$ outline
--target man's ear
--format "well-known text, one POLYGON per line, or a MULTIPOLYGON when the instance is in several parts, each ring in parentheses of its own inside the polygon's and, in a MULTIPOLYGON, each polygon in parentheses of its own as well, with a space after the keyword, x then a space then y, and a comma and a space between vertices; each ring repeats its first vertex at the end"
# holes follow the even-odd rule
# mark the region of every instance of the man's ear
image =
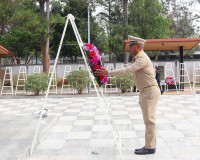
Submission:
POLYGON ((139 44, 137 44, 137 51, 140 51, 140 47, 141 48, 139 44))

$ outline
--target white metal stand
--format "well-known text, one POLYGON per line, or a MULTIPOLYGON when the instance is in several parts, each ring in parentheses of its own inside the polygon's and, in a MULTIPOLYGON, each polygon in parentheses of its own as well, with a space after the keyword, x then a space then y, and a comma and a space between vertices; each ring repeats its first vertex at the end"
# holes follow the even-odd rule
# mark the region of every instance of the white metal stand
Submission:
POLYGON ((21 93, 26 94, 25 87, 25 83, 27 79, 26 66, 20 66, 19 73, 18 72, 18 77, 16 86, 15 95, 17 95, 17 93, 21 93), (18 91, 18 87, 23 88, 23 90, 20 89, 20 91, 18 91))
MULTIPOLYGON (((175 90, 178 92, 176 80, 175 75, 173 70, 172 65, 171 63, 166 63, 165 68, 165 80, 167 76, 168 78, 169 76, 174 78, 175 80, 175 84, 174 82, 175 88, 175 90)), ((168 86, 166 83, 165 87, 165 91, 168 91, 168 86)))
MULTIPOLYGON (((88 62, 86 58, 86 54, 84 49, 84 45, 81 38, 75 23, 75 19, 73 15, 72 14, 68 14, 67 18, 63 32, 61 40, 59 46, 53 69, 49 83, 48 88, 46 93, 44 106, 42 108, 43 111, 45 107, 47 100, 50 87, 51 84, 53 79, 53 73, 55 73, 55 71, 57 63, 62 45, 68 23, 70 21, 78 43, 80 49, 87 69, 89 73, 89 75, 95 88, 97 95, 99 103, 101 103, 103 99, 103 101, 105 104, 104 113, 106 117, 107 122, 111 131, 116 145, 121 159, 124 160, 124 157, 121 150, 121 138, 120 134, 118 130, 115 126, 114 122, 112 119, 111 109, 110 108, 106 101, 102 92, 98 92, 98 91, 97 87, 95 83, 95 79, 88 64, 88 62), (111 123, 112 120, 112 125, 111 123), (111 122, 110 120, 111 118, 111 122)), ((30 151, 30 155, 32 155, 33 150, 38 133, 42 117, 42 115, 41 113, 38 124, 30 151)))
POLYGON ((61 94, 66 93, 74 93, 74 90, 71 85, 67 82, 66 83, 68 84, 65 84, 65 81, 67 76, 67 74, 68 76, 71 71, 71 65, 65 65, 65 67, 63 77, 62 85, 61 90, 61 94), (65 88, 67 91, 64 91, 65 88))
POLYGON ((52 91, 50 92, 49 90, 49 93, 53 93, 57 94, 57 83, 56 72, 53 72, 53 66, 50 66, 48 76, 50 79, 51 73, 53 75, 52 82, 50 86, 50 89, 52 86, 52 91))
POLYGON ((12 72, 12 68, 10 67, 6 67, 3 81, 2 85, 1 94, 5 94, 9 94, 13 95, 13 83, 12 72), (12 92, 7 93, 5 90, 5 93, 4 92, 4 88, 10 88, 10 91, 12 92), (4 85, 6 84, 10 84, 10 86, 4 85))
POLYGON ((196 88, 196 84, 200 84, 200 62, 196 62, 194 63, 193 76, 193 91, 198 90, 200 90, 196 88))
POLYGON ((40 73, 40 66, 34 66, 33 71, 33 73, 40 73))
POLYGON ((78 70, 85 70, 85 66, 83 65, 79 65, 78 68, 78 70))
POLYGON ((182 74, 181 76, 179 72, 179 89, 180 91, 183 89, 180 88, 181 84, 186 85, 184 84, 188 84, 190 88, 188 89, 183 88, 185 89, 183 90, 190 90, 192 93, 192 89, 189 76, 188 74, 187 67, 185 63, 180 63, 180 71, 184 72, 183 73, 183 76, 182 74), (181 78, 183 79, 183 82, 180 82, 181 78))
MULTIPOLYGON (((109 76, 109 78, 108 76, 109 80, 105 85, 105 93, 108 92, 118 92, 118 90, 117 86, 113 88, 112 89, 113 85, 112 81, 115 81, 115 76, 109 76), (109 85, 109 89, 107 89, 108 87, 109 85)), ((109 64, 107 67, 108 72, 109 71, 114 70, 114 68, 113 64, 109 64)))

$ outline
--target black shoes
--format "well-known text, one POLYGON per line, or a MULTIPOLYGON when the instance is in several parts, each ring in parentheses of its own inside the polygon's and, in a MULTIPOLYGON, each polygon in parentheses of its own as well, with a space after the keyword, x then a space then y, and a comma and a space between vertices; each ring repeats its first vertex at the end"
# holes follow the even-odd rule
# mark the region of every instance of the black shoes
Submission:
POLYGON ((135 154, 141 154, 139 155, 150 154, 154 154, 156 152, 156 148, 152 149, 148 149, 144 147, 140 149, 135 149, 135 154))
POLYGON ((146 147, 135 149, 135 151, 138 151, 144 148, 146 147))

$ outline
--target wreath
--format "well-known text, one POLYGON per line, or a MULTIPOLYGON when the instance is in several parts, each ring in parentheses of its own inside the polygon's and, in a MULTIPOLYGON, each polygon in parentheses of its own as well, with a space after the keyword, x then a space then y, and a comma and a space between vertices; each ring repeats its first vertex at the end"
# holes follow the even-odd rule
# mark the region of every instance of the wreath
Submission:
POLYGON ((165 81, 167 85, 174 85, 175 83, 175 81, 174 77, 172 77, 168 76, 170 77, 166 77, 165 81))
MULTIPOLYGON (((84 47, 87 52, 88 50, 87 55, 87 57, 89 61, 89 64, 91 68, 93 73, 95 73, 93 72, 97 69, 101 69, 100 70, 102 69, 101 57, 99 53, 99 50, 92 44, 86 43, 84 47)), ((99 85, 100 86, 104 84, 109 80, 108 77, 109 76, 96 76, 95 74, 95 78, 97 82, 99 85)))

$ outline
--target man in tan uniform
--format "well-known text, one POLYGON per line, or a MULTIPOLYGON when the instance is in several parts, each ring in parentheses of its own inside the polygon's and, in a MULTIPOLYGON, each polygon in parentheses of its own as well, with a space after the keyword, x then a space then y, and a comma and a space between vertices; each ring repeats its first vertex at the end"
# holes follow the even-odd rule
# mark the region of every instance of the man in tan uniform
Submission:
POLYGON ((135 149, 135 153, 138 154, 154 154, 156 151, 156 115, 155 113, 156 109, 156 105, 158 101, 160 94, 160 90, 158 86, 157 82, 155 78, 154 69, 152 63, 150 59, 144 51, 143 52, 144 45, 146 41, 140 38, 129 36, 130 43, 129 44, 130 48, 130 52, 133 57, 133 63, 130 65, 122 69, 110 71, 109 73, 104 67, 102 70, 97 70, 94 75, 99 75, 97 76, 103 75, 122 76, 131 73, 133 73, 134 77, 134 82, 136 86, 140 91, 139 99, 139 103, 143 114, 144 123, 146 128, 145 131, 145 145, 144 147, 139 149, 135 149))

